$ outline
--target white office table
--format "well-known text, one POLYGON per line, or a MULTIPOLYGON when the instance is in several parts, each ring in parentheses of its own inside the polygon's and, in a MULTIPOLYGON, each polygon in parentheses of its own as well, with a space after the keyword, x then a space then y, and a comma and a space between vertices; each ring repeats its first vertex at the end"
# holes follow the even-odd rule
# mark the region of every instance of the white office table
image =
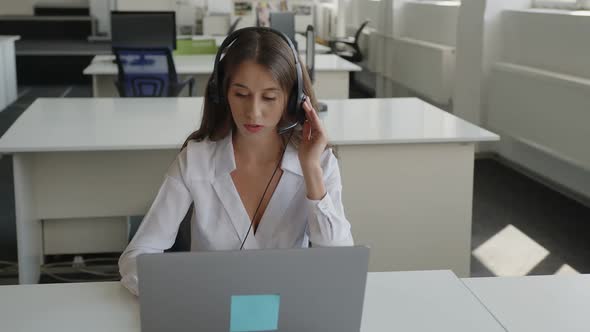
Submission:
MULTIPOLYGON (((450 271, 426 271, 424 272, 397 272, 369 273, 367 281, 361 328, 361 332, 405 331, 414 332, 450 331, 457 332, 505 332, 489 313, 450 271)), ((140 325, 138 299, 132 295, 118 282, 103 283, 0 286, 0 312, 2 316, 2 330, 14 332, 36 331, 53 332, 101 332, 105 331, 122 332, 140 332, 140 325)))
MULTIPOLYGON (((200 120, 202 98, 116 98, 42 99, 35 101, 0 139, 0 153, 13 155, 20 283, 37 283, 40 266, 46 254, 104 252, 121 252, 127 244, 127 225, 125 217, 145 214, 161 184, 165 172, 189 133, 196 129, 200 120)), ((356 243, 370 245, 372 250, 369 268, 373 271, 448 269, 463 277, 469 276, 474 154, 475 142, 498 140, 498 136, 464 121, 416 98, 384 99, 325 100, 330 110, 321 116, 329 136, 337 151, 341 169, 345 212, 352 225, 356 243)))
MULTIPOLYGON (((218 47, 222 44, 226 37, 227 36, 216 36, 196 35, 190 36, 189 34, 185 36, 179 36, 179 38, 190 38, 193 40, 199 40, 214 39, 217 47, 218 47)), ((299 53, 305 53, 307 48, 306 37, 303 35, 296 33, 295 36, 298 45, 297 46, 299 53)), ((315 45, 315 50, 316 54, 323 54, 330 53, 331 51, 330 47, 320 44, 316 42, 315 45)))
POLYGON ((0 35, 0 112, 17 99, 17 79, 16 70, 15 47, 15 41, 21 38, 18 36, 4 36, 0 35))
POLYGON ((541 276, 463 279, 463 281, 507 330, 511 332, 552 332, 556 331, 567 332, 585 332, 590 331, 590 275, 558 275, 554 276, 541 276))
MULTIPOLYGON (((349 97, 349 73, 363 70, 359 66, 332 54, 317 54, 315 57, 315 78, 314 89, 317 97, 327 99, 332 98, 334 99, 339 98, 344 99, 349 97)), ((114 84, 117 77, 118 70, 116 64, 113 63, 114 55, 100 55, 95 57, 87 68, 83 71, 84 75, 91 75, 93 86, 93 97, 111 97, 119 95, 114 84)), ((180 79, 185 79, 189 76, 195 77, 196 90, 194 95, 199 96, 203 95, 209 77, 213 70, 215 55, 179 55, 174 57, 175 67, 180 79)))

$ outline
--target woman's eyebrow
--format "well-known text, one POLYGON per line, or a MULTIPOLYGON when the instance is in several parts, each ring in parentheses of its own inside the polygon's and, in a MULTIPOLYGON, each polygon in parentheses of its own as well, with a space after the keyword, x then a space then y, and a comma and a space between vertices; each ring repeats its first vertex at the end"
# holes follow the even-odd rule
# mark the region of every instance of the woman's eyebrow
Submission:
POLYGON ((249 89, 246 85, 239 83, 233 83, 232 86, 236 86, 242 88, 249 89))
MULTIPOLYGON (((245 85, 240 83, 233 83, 232 86, 234 86, 242 88, 249 89, 248 86, 245 85)), ((270 88, 265 88, 264 91, 280 91, 281 89, 277 87, 268 87, 270 88)))

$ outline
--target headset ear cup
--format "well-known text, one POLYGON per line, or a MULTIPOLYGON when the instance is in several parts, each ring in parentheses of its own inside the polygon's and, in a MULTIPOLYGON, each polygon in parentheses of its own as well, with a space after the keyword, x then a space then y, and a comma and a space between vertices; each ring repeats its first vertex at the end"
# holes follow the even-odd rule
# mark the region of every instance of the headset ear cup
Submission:
POLYGON ((300 98, 297 92, 297 88, 295 86, 289 97, 288 104, 288 110, 287 115, 288 113, 290 121, 294 120, 302 124, 305 120, 305 116, 303 106, 303 102, 300 98))
POLYGON ((217 72, 213 72, 209 79, 208 86, 208 97, 213 103, 220 104, 224 98, 222 89, 223 81, 225 76, 224 72, 224 63, 223 59, 218 62, 217 68, 217 72))
POLYGON ((307 98, 306 94, 302 94, 301 98, 297 101, 297 105, 295 117, 297 122, 301 124, 305 123, 306 117, 304 107, 303 105, 307 98))

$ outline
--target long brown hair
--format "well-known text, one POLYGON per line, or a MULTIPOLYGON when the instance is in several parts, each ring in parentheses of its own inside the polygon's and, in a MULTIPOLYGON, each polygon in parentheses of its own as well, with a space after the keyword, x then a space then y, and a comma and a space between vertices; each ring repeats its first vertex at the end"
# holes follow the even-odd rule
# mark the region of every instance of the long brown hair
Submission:
MULTIPOLYGON (((221 103, 217 104, 208 99, 210 86, 207 85, 204 96, 203 113, 200 128, 196 131, 189 135, 183 146, 184 149, 190 140, 201 141, 207 139, 215 141, 225 138, 235 126, 227 99, 227 93, 232 75, 241 63, 249 60, 263 66, 269 70, 272 76, 279 84, 284 93, 289 96, 297 79, 295 60, 293 56, 293 52, 285 40, 274 32, 261 30, 243 31, 239 36, 225 51, 225 55, 218 65, 222 78, 222 88, 221 103)), ((302 63, 303 90, 316 110, 317 102, 308 73, 302 63)), ((302 129, 298 125, 292 135, 291 141, 297 148, 302 136, 302 129)), ((285 102, 281 124, 290 123, 296 120, 287 115, 285 102)), ((214 74, 208 79, 210 83, 214 74)), ((283 134, 283 139, 286 144, 286 138, 283 134)))

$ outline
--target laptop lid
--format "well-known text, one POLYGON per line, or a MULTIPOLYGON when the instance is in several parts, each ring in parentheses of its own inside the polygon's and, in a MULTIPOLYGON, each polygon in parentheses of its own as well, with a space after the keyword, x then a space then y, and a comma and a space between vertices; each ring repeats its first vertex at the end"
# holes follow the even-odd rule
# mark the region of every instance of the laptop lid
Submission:
POLYGON ((181 331, 335 331, 343 332, 352 331, 358 332, 360 328, 369 256, 368 247, 341 247, 294 249, 284 249, 146 254, 138 257, 138 268, 140 311, 142 332, 181 331))

